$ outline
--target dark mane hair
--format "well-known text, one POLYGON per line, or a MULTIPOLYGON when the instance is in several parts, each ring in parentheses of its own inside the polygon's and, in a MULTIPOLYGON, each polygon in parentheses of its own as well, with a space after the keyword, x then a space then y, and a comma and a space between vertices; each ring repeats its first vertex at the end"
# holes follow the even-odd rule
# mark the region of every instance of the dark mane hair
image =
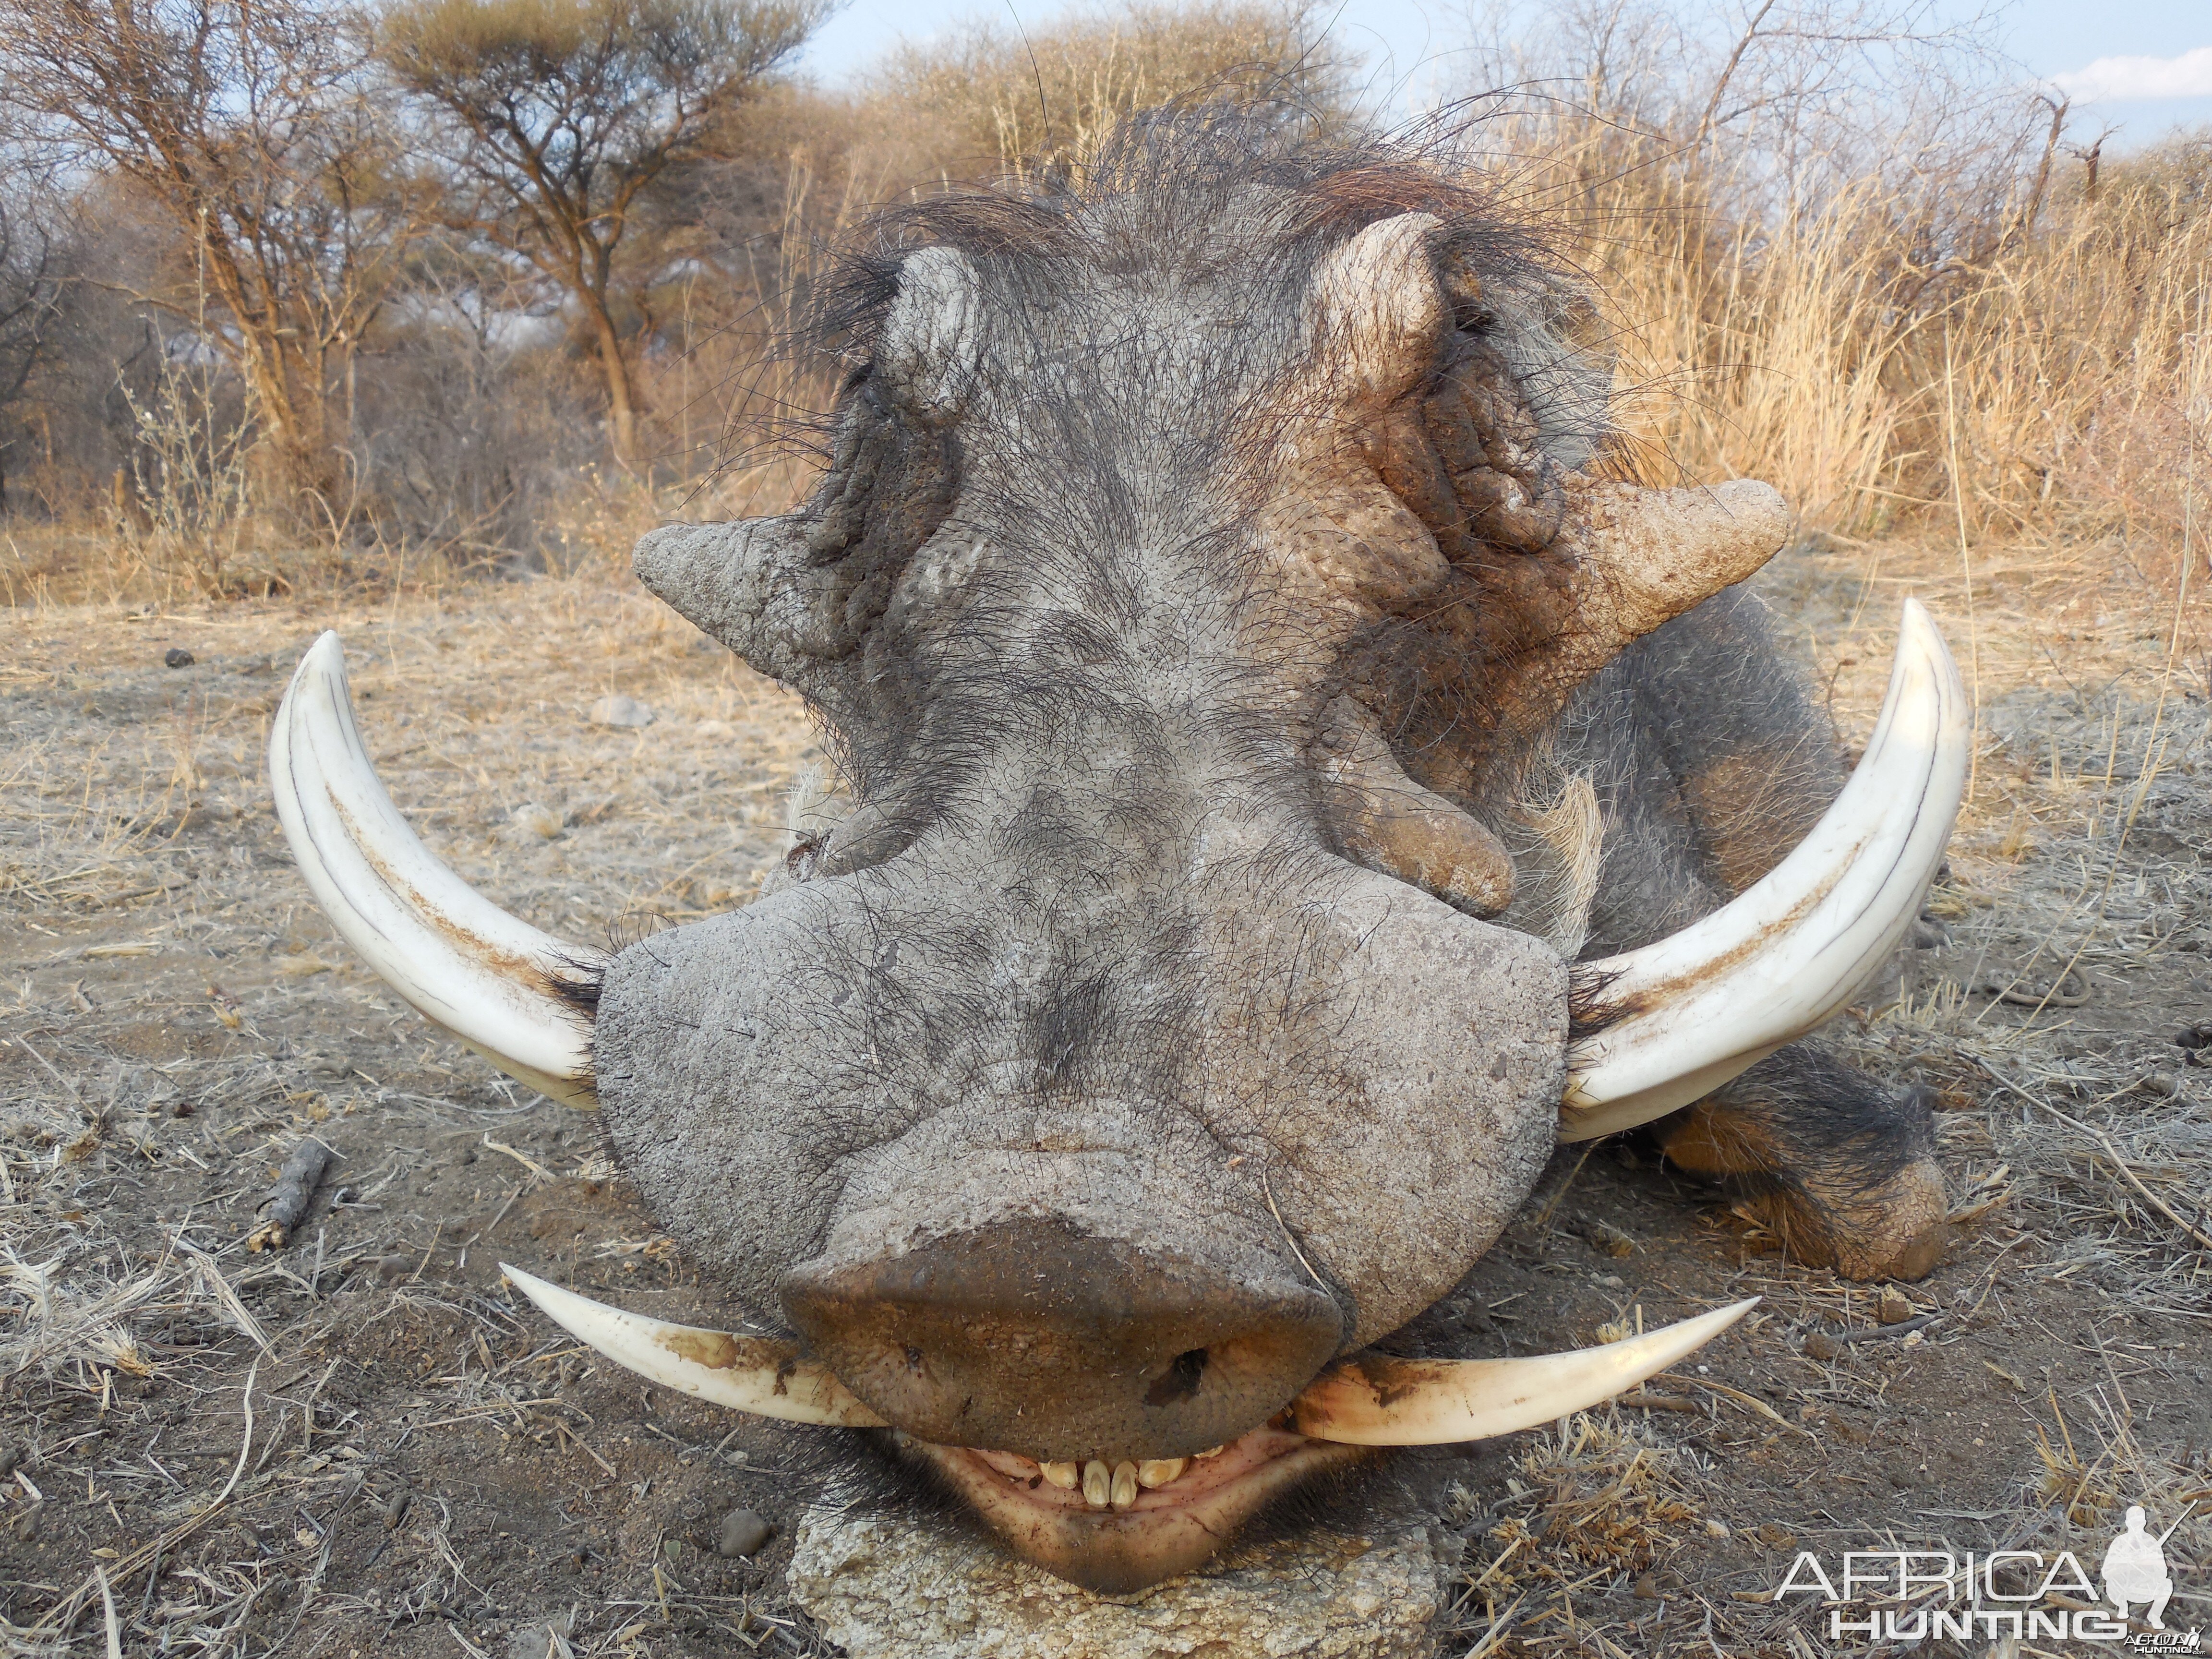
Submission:
POLYGON ((1215 218, 1233 198, 1273 197, 1267 232, 1282 249, 1323 250, 1382 219, 1411 212, 1433 213, 1443 223, 1435 248, 1455 296, 1478 307, 1485 289, 1499 289, 1522 306, 1539 301, 1553 327, 1580 320, 1589 311, 1583 284, 1512 192, 1464 158, 1462 131, 1447 128, 1419 141, 1373 133, 1348 138, 1288 130, 1272 111, 1214 103, 1167 106, 1127 116, 1086 160, 987 186, 955 186, 934 196, 889 207, 862 223, 836 252, 810 318, 805 343, 852 361, 864 360, 895 295, 902 261, 922 246, 947 245, 975 258, 1111 256, 1110 238, 1101 238, 1097 210, 1121 202, 1155 229, 1215 218))

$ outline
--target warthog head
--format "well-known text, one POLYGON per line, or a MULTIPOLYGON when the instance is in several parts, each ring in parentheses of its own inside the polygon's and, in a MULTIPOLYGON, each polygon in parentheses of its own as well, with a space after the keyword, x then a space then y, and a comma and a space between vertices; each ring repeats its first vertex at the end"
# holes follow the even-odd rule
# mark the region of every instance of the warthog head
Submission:
MULTIPOLYGON (((794 1334, 781 1346, 653 1325, 517 1275, 556 1316, 647 1375, 774 1415, 893 1430, 1024 1554, 1079 1583, 1124 1590, 1196 1565, 1270 1498, 1368 1445, 1496 1433, 1605 1396, 1710 1336, 1729 1311, 1613 1351, 1480 1367, 1393 1367, 1357 1354, 1445 1294, 1500 1233, 1565 1133, 1613 1129, 1679 1107, 1831 1012, 1908 918, 1933 856, 1881 803, 1845 800, 1790 892, 1626 957, 1574 969, 1594 824, 1522 800, 1530 761, 1568 695, 1630 641, 1761 564, 1784 534, 1779 500, 1761 485, 1650 491, 1594 473, 1604 375, 1568 349, 1574 300, 1480 191, 1379 151, 1294 151, 1189 115, 1135 126, 1071 187, 945 199, 887 219, 847 268, 833 329, 848 366, 821 483, 791 516, 657 531, 638 546, 637 572, 656 594, 820 712, 857 808, 754 904, 601 957, 547 939, 467 894, 408 836, 359 759, 333 641, 312 654, 279 720, 273 762, 286 824, 327 908, 418 1007, 548 1093, 598 1099, 622 1164, 710 1284, 794 1334), (1835 891, 1848 898, 1816 938, 1802 924, 1835 891)), ((1900 726, 1902 777, 1934 751, 1934 716, 1900 726)))

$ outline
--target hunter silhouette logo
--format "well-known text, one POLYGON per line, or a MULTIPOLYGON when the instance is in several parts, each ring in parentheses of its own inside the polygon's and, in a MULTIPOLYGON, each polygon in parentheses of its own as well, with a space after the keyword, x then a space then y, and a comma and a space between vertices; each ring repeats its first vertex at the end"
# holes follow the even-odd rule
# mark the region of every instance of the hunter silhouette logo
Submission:
POLYGON ((2130 1602, 2148 1603, 2145 1619, 2154 1630, 2165 1630, 2162 1614, 2175 1589, 2165 1563, 2163 1546, 2189 1511, 2154 1540, 2147 1533, 2145 1510, 2136 1504, 2126 1510, 2124 1529, 2109 1545, 2101 1566, 2106 1599, 2117 1608, 2119 1617, 2126 1618, 2130 1602))
POLYGON ((1962 1554, 1947 1550, 1884 1550, 1845 1553, 1833 1577, 1815 1553, 1801 1552, 1771 1597, 1778 1602, 1794 1594, 1818 1594, 1827 1606, 1830 1640, 1860 1635, 1881 1643, 1912 1643, 1929 1638, 2080 1641, 2121 1645, 2148 1655, 2203 1651, 2202 1631, 2170 1631, 2162 1617, 2176 1590, 2163 1548, 2194 1507, 2186 1508, 2163 1533, 2151 1533, 2143 1505, 2126 1510, 2124 1528, 2107 1547, 2101 1561, 2102 1595, 2075 1553, 2010 1549, 1962 1554), (2142 1629, 2130 1631, 2131 1609, 2138 1609, 2142 1629))

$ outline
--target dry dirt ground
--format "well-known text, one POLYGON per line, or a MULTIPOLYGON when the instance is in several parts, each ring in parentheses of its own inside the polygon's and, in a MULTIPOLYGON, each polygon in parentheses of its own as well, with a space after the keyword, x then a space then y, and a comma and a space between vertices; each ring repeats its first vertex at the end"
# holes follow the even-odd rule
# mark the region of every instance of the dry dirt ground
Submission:
MULTIPOLYGON (((616 939, 744 902, 784 846, 785 796, 819 757, 796 705, 632 588, 606 575, 478 586, 379 603, 289 601, 158 614, 110 606, 0 611, 0 1628, 10 1653, 660 1656, 830 1651, 783 1589, 792 1531, 805 1504, 862 1491, 821 1432, 720 1417, 591 1361, 501 1285, 501 1259, 649 1312, 729 1321, 605 1160, 592 1120, 528 1097, 423 1024, 357 966, 307 897, 268 809, 261 744, 291 662, 323 626, 346 635, 362 720, 387 785, 429 843, 496 902, 558 933, 616 939), (307 1135, 340 1155, 287 1248, 248 1246, 276 1167, 307 1135), (745 1507, 774 1529, 751 1556, 720 1554, 725 1515, 745 1507), (593 726, 586 711, 617 691, 657 711, 641 731, 593 726)), ((1844 1040, 1888 1075, 1934 1086, 1957 1239, 1927 1282, 1883 1291, 1785 1261, 1750 1224, 1630 1144, 1566 1149, 1498 1249, 1401 1346, 1471 1355, 1565 1347, 1755 1291, 1765 1303, 1732 1334, 1627 1404, 1500 1443, 1411 1455, 1346 1504, 1423 1504, 1459 1563, 1442 1646, 1447 1655, 1823 1655, 1835 1650, 1820 1607, 1768 1595, 1800 1548, 2102 1549, 2130 1502, 2169 1525, 2176 1626, 2212 1625, 2212 890, 2206 680, 2196 616, 2033 550, 1978 568, 1972 612, 1953 555, 1834 548, 1794 550, 1766 580, 1850 742, 1879 702, 1899 595, 1933 605, 1982 694, 1974 796, 1928 912, 1948 940, 1911 956, 1902 998, 1848 1024, 1844 1040)))

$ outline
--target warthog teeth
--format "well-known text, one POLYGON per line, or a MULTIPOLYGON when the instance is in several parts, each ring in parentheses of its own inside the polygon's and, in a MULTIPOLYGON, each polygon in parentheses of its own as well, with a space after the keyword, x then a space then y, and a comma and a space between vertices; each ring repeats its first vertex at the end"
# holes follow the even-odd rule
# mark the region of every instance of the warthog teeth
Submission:
POLYGON ((304 654, 276 714, 269 745, 270 774, 277 815, 311 893, 349 945, 409 1003, 508 1074, 558 1101, 592 1106, 589 1021, 557 994, 556 985, 605 960, 600 953, 566 945, 504 913, 476 893, 436 859, 409 828, 378 779, 355 720, 339 637, 325 631, 304 654))
POLYGON ((1616 1016, 1598 1032, 1572 1043, 1559 1138, 1577 1141, 1630 1128, 1694 1102, 1777 1048, 1824 1024, 1892 957, 1943 855, 1964 791, 1969 758, 1969 699, 1953 659, 1923 606, 1907 599, 1887 697, 1861 763, 1828 811, 1783 862, 1729 903, 1677 933, 1644 948, 1578 966, 1573 971, 1616 1016))
POLYGON ((1133 1462, 1123 1461, 1115 1466, 1110 1483, 1109 1499, 1112 1507, 1117 1510, 1128 1509, 1134 1504, 1139 1487, 1137 1466, 1133 1462))
POLYGON ((1092 1509, 1108 1508, 1111 1500, 1113 1482, 1111 1472, 1104 1462, 1094 1459, 1085 1462, 1082 1472, 1081 1487, 1086 1504, 1092 1509))
POLYGON ((1191 1460, 1179 1458, 1140 1460, 1136 1466, 1135 1479, 1139 1485, 1148 1489, 1158 1488, 1171 1484, 1183 1474, 1191 1460))
POLYGON ((799 1358, 796 1344, 667 1323, 608 1307, 503 1263, 501 1272, 550 1318, 596 1352, 647 1379, 717 1405, 786 1421, 854 1428, 884 1426, 884 1421, 854 1396, 826 1367, 799 1358))
POLYGON ((1080 1480, 1080 1473, 1076 1463, 1073 1462, 1046 1462, 1039 1465, 1043 1479, 1049 1484, 1059 1490, 1068 1491, 1075 1489, 1080 1480))
POLYGON ((1295 1429, 1312 1439, 1371 1446, 1436 1444, 1486 1439, 1530 1428, 1601 1403, 1670 1366, 1702 1346, 1756 1304, 1756 1297, 1641 1335, 1589 1349, 1522 1358, 1451 1361, 1415 1360, 1373 1356, 1349 1360, 1332 1369, 1301 1394, 1289 1409, 1295 1429))

